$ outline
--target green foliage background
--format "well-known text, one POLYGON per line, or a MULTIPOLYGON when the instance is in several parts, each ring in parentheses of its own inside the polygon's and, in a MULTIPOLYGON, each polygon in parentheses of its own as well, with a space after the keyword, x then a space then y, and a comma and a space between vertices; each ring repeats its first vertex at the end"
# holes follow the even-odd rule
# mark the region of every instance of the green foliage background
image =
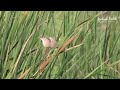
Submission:
POLYGON ((107 12, 89 11, 1 11, 0 14, 0 79, 16 79, 20 77, 24 72, 30 68, 29 72, 25 75, 24 79, 88 79, 86 78, 93 79, 111 79, 111 78, 115 79, 120 77, 120 63, 119 65, 120 57, 120 23, 119 12, 115 11, 111 11, 109 17, 113 17, 117 20, 104 20, 98 21, 98 18, 105 18, 107 17, 103 14, 107 12), (41 40, 38 38, 42 37, 52 37, 56 38, 58 47, 59 48, 51 49, 49 55, 56 52, 73 34, 77 35, 74 41, 70 43, 71 44, 66 47, 66 51, 63 52, 56 57, 52 59, 52 60, 47 66, 44 72, 41 74, 38 72, 39 66, 44 59, 45 53, 45 47, 43 47, 41 40))

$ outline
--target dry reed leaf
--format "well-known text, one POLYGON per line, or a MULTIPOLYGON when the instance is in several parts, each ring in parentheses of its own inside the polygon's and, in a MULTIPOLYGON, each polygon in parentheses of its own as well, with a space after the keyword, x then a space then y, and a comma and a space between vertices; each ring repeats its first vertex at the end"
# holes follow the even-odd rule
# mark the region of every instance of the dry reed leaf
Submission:
POLYGON ((72 49, 74 49, 82 45, 83 45, 83 43, 78 45, 77 45, 67 49, 64 51, 66 52, 72 49))
POLYGON ((44 69, 47 65, 52 59, 55 55, 51 55, 51 56, 44 60, 40 65, 40 71, 42 71, 43 73, 44 69))
POLYGON ((118 68, 118 72, 120 73, 120 63, 119 61, 117 68, 118 68))
POLYGON ((27 45, 27 44, 32 36, 34 35, 35 31, 35 29, 30 35, 26 41, 23 46, 17 59, 14 66, 13 71, 14 72, 17 66, 22 55, 27 45))
POLYGON ((28 74, 31 69, 31 67, 25 71, 18 79, 22 79, 28 74))
POLYGON ((40 73, 42 74, 45 69, 45 68, 52 58, 52 56, 48 58, 47 57, 50 49, 47 47, 45 53, 45 59, 43 61, 40 65, 40 73))
POLYGON ((22 12, 24 13, 24 16, 28 16, 29 12, 27 11, 22 12))
POLYGON ((62 45, 60 49, 58 50, 57 55, 63 51, 64 51, 67 46, 75 39, 75 36, 72 36, 66 43, 62 45))

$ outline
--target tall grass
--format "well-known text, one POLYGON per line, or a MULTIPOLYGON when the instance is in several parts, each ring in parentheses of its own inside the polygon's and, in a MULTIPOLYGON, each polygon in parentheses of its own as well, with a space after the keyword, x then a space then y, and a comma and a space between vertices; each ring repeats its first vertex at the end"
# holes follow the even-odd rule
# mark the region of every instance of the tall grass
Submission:
POLYGON ((111 11, 111 14, 106 15, 109 12, 87 11, 1 11, 0 14, 0 71, 0 78, 3 79, 89 79, 115 79, 120 77, 120 47, 120 30, 119 12, 115 11, 111 11), (50 54, 49 52, 48 58, 44 59, 45 53, 45 48, 42 44, 40 37, 53 37, 57 40, 57 44, 58 48, 50 49, 50 54), (108 16, 110 18, 118 18, 115 20, 104 20, 98 21, 98 19, 103 17, 104 19, 108 16))

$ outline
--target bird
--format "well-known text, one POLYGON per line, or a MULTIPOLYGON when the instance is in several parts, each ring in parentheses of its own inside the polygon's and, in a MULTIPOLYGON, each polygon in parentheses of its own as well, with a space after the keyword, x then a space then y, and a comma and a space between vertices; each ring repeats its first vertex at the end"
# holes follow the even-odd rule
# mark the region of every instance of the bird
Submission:
POLYGON ((56 40, 52 37, 47 38, 43 37, 39 39, 43 40, 42 41, 43 46, 46 47, 55 48, 56 46, 56 40))
POLYGON ((56 46, 56 40, 54 38, 50 37, 49 38, 50 42, 50 46, 51 48, 55 48, 56 46))
POLYGON ((42 41, 43 46, 46 47, 50 47, 50 40, 47 38, 44 37, 40 38, 42 41))

